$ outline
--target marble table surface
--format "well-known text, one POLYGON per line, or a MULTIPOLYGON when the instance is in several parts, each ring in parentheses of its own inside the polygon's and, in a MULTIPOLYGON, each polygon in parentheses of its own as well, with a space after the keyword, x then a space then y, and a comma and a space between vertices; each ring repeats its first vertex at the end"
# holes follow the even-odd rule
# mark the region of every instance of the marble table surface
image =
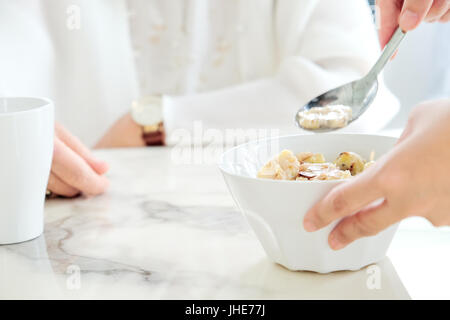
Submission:
POLYGON ((448 228, 435 229, 419 218, 403 222, 384 260, 379 263, 354 272, 339 272, 323 275, 310 272, 291 272, 269 261, 260 245, 241 214, 237 210, 218 169, 214 164, 182 163, 190 161, 176 161, 177 155, 168 147, 139 149, 97 151, 97 156, 110 162, 111 169, 108 175, 112 184, 107 193, 95 198, 57 199, 47 201, 45 212, 45 233, 37 239, 16 245, 0 246, 0 299, 53 299, 276 299, 379 299, 450 298, 450 232, 448 228))

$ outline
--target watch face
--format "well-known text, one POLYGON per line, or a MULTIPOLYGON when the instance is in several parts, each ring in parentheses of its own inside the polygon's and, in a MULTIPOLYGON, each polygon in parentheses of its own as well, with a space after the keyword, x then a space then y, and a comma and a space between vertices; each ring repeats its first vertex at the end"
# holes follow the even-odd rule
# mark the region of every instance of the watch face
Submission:
POLYGON ((140 125, 145 126, 153 125, 157 124, 162 121, 162 101, 161 97, 157 96, 150 96, 133 102, 131 111, 131 115, 134 121, 140 125))

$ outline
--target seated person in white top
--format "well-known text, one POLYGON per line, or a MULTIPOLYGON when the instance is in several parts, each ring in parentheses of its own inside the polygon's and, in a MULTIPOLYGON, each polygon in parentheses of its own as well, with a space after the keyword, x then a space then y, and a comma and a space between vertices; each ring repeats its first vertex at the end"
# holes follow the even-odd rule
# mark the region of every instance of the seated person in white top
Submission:
MULTIPOLYGON (((106 177, 107 164, 94 158, 85 145, 106 148, 162 143, 160 129, 165 129, 166 144, 177 143, 171 139, 179 128, 192 133, 194 121, 200 120, 204 129, 277 129, 280 134, 299 132, 293 123, 294 114, 301 105, 322 92, 362 76, 368 71, 380 53, 375 27, 367 2, 362 0, 247 0, 243 1, 121 0, 58 0, 38 0, 34 1, 0 1, 0 40, 3 45, 0 54, 0 95, 17 96, 47 96, 55 102, 57 120, 54 161, 48 188, 55 194, 73 196, 80 193, 94 195, 104 192, 108 184, 106 177), (161 94, 166 97, 160 105, 163 125, 144 123, 152 128, 148 140, 143 139, 142 128, 129 114, 133 100, 161 94)), ((379 93, 372 107, 346 130, 354 131, 375 131, 383 127, 398 111, 398 102, 380 82, 379 93)))

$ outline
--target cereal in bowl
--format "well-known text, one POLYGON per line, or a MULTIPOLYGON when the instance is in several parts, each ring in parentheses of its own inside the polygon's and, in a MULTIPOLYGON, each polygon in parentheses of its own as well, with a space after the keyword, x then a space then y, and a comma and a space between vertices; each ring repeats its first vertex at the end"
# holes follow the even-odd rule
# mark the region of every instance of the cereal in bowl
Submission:
POLYGON ((268 162, 258 173, 258 177, 263 178, 281 180, 294 180, 298 175, 300 163, 295 155, 289 150, 284 150, 273 159, 268 162))
POLYGON ((367 162, 358 154, 351 152, 343 152, 339 154, 337 158, 333 163, 327 162, 323 154, 319 153, 303 152, 296 154, 289 150, 283 150, 280 154, 276 156, 264 165, 258 172, 257 177, 260 178, 280 180, 303 181, 326 180, 333 180, 346 179, 358 174, 365 170, 375 163, 372 160, 367 162))

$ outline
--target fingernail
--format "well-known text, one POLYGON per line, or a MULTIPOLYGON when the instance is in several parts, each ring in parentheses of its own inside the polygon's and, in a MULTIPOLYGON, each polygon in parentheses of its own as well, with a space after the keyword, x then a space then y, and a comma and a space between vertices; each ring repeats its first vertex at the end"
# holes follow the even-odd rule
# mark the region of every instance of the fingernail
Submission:
POLYGON ((419 15, 411 10, 407 9, 401 15, 399 20, 399 24, 403 31, 409 31, 415 28, 420 22, 419 15))
POLYGON ((333 250, 338 250, 343 248, 344 246, 345 245, 341 242, 339 240, 336 235, 337 234, 332 233, 330 236, 329 242, 330 246, 333 250))
POLYGON ((303 224, 306 231, 309 232, 313 232, 317 230, 317 226, 311 221, 309 220, 305 220, 303 224))

